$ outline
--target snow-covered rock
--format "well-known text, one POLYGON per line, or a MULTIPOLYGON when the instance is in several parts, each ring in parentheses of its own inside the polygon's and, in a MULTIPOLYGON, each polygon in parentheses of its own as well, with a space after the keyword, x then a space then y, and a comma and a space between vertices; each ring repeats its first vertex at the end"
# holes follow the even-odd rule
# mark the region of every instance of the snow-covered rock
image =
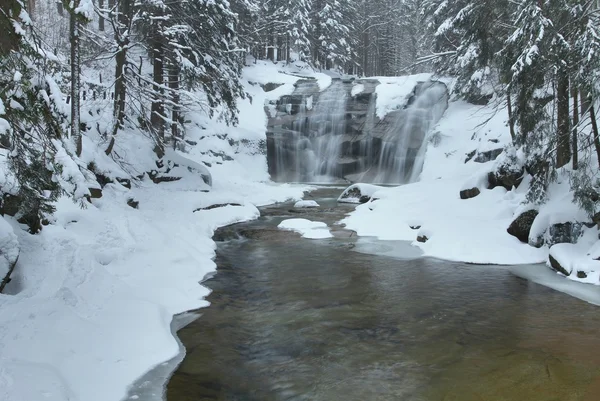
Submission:
POLYGON ((294 206, 296 208, 316 208, 320 206, 316 201, 312 200, 303 200, 296 202, 294 206))
POLYGON ((304 238, 315 239, 321 239, 333 237, 326 223, 320 222, 316 222, 300 218, 296 218, 294 219, 288 219, 281 222, 278 226, 279 229, 292 231, 300 233, 304 238))
POLYGON ((0 282, 4 279, 10 268, 16 263, 19 256, 19 243, 17 237, 14 232, 12 227, 4 218, 0 217, 0 282))
POLYGON ((377 186, 377 185, 358 183, 360 184, 354 184, 345 189, 339 197, 337 202, 348 203, 365 203, 369 201, 376 192, 385 187, 377 186))
POLYGON ((598 242, 591 251, 585 252, 581 245, 575 244, 563 243, 552 246, 549 254, 548 265, 558 272, 576 281, 600 285, 600 261, 595 257, 598 249, 598 242))

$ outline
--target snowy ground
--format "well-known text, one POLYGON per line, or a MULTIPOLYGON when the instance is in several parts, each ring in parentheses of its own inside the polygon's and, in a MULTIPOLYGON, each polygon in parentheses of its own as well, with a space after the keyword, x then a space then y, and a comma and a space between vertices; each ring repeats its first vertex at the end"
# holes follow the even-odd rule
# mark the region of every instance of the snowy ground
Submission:
MULTIPOLYGON (((171 321, 175 314, 206 306, 207 289, 198 283, 215 269, 213 231, 220 226, 256 218, 259 214, 257 206, 302 197, 305 186, 275 185, 269 181, 265 156, 261 153, 259 140, 264 140, 266 117, 263 104, 293 90, 295 68, 282 69, 271 63, 261 63, 245 70, 246 89, 251 97, 240 102, 240 127, 232 128, 210 120, 200 114, 190 116, 192 121, 187 139, 198 144, 188 148, 188 153, 170 152, 167 157, 183 165, 169 174, 184 177, 180 181, 155 184, 148 179, 134 183, 130 190, 117 183, 105 185, 101 198, 82 208, 65 197, 58 202, 54 221, 37 235, 29 235, 13 218, 1 219, 0 246, 6 247, 17 238, 22 252, 12 282, 0 299, 0 401, 99 401, 118 400, 125 396, 127 387, 151 368, 179 354, 179 346, 171 331, 171 321), (209 188, 197 173, 186 171, 187 165, 203 172, 203 165, 209 166, 214 186, 209 188), (264 92, 260 85, 269 82, 283 85, 270 92, 264 92), (130 199, 139 202, 138 209, 128 206, 130 199), (226 206, 201 210, 215 204, 226 206)), ((122 159, 135 162, 127 167, 137 173, 150 170, 154 162, 151 142, 134 132, 123 132, 118 138, 116 150, 122 159)), ((86 137, 83 162, 95 161, 96 168, 110 177, 122 176, 124 168, 102 154, 105 145, 86 137)), ((319 75, 317 77, 325 88, 330 77, 319 75)))

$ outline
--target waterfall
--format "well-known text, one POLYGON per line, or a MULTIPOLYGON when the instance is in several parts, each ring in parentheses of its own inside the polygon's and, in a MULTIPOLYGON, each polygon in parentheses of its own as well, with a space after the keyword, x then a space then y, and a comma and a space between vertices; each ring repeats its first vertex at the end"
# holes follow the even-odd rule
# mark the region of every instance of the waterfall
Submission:
POLYGON ((389 113, 382 121, 376 118, 376 97, 374 93, 377 81, 364 81, 370 92, 350 97, 351 85, 335 79, 327 90, 320 92, 310 83, 303 83, 297 87, 296 92, 279 103, 278 115, 270 120, 267 142, 267 154, 270 173, 274 180, 292 182, 331 182, 342 179, 366 182, 400 184, 416 181, 422 169, 427 145, 427 135, 447 109, 448 95, 446 86, 439 82, 424 82, 418 84, 402 109, 389 113))

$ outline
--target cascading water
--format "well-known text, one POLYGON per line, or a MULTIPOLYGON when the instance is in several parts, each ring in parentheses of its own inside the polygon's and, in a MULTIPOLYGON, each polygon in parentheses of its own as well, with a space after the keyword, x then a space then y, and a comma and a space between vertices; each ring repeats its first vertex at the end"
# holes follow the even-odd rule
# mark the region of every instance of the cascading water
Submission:
POLYGON ((375 171, 372 182, 402 184, 417 181, 422 169, 427 145, 427 135, 430 130, 441 118, 447 107, 447 87, 439 82, 427 82, 417 86, 411 102, 401 111, 393 124, 382 139, 382 146, 377 164, 372 167, 375 171))
MULTIPOLYGON (((321 94, 316 103, 311 109, 312 98, 307 97, 305 102, 292 126, 292 130, 296 144, 295 171, 291 177, 293 181, 316 182, 329 182, 336 177, 340 177, 343 172, 339 169, 339 161, 342 141, 345 130, 345 119, 346 103, 348 96, 348 88, 340 81, 334 81, 329 89, 321 94)), ((278 165, 285 165, 285 160, 277 160, 278 165)), ((284 154, 281 150, 276 151, 278 155, 284 154)))
POLYGON ((323 92, 307 90, 308 83, 301 84, 294 94, 279 105, 280 113, 270 121, 270 130, 267 136, 267 148, 270 174, 275 180, 302 182, 330 182, 341 179, 366 182, 402 184, 417 180, 423 166, 428 133, 439 120, 447 108, 448 95, 446 86, 439 82, 426 82, 418 84, 404 108, 390 113, 382 121, 375 118, 376 98, 374 94, 377 81, 361 81, 370 85, 370 92, 357 96, 350 97, 351 84, 336 80, 323 92))

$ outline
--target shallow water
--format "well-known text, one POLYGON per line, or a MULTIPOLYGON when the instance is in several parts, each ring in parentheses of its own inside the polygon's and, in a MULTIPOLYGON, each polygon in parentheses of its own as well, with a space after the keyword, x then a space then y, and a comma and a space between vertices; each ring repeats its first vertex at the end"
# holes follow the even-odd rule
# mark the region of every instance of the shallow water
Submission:
POLYGON ((332 224, 353 207, 336 204, 334 195, 341 191, 328 189, 314 193, 323 208, 306 214, 289 212, 290 204, 264 208, 262 219, 221 230, 216 237, 227 240, 218 244, 218 273, 203 284, 213 289, 201 317, 178 333, 188 353, 166 388, 168 401, 207 400, 265 401, 276 400, 457 400, 600 401, 600 310, 595 306, 512 275, 508 268, 470 265, 420 258, 414 253, 389 252, 390 243, 381 243, 360 239, 336 226, 334 239, 310 240, 274 228, 283 218, 306 217, 332 224), (395 257, 369 254, 384 248, 395 257), (242 235, 253 239, 234 239, 242 235))

